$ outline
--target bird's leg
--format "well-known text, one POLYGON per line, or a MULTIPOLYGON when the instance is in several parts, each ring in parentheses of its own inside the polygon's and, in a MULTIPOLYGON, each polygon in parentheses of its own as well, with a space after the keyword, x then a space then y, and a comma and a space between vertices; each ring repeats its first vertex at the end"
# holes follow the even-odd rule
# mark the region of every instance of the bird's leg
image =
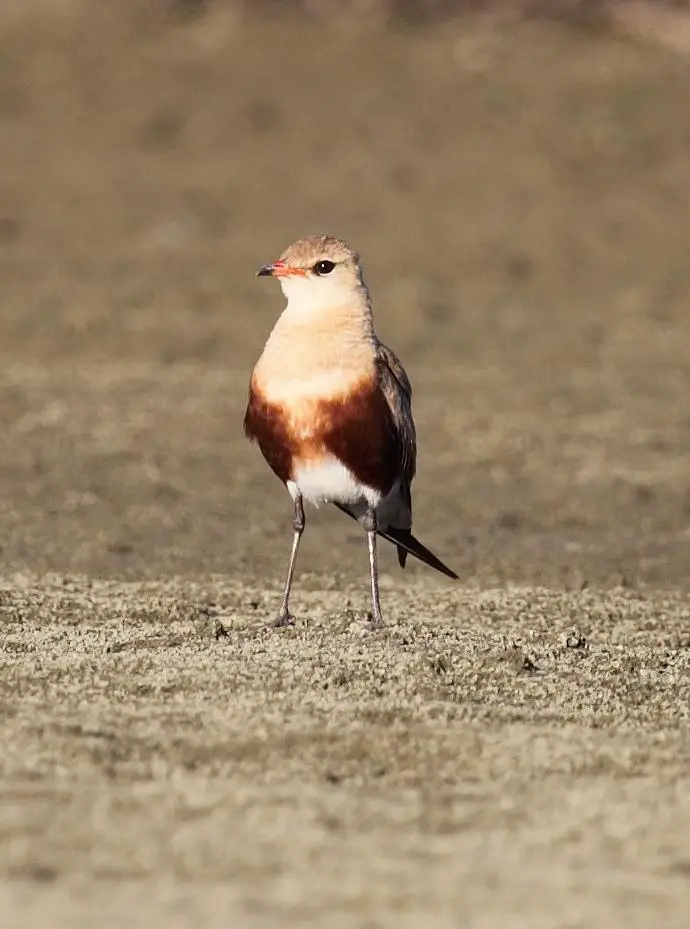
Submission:
POLYGON ((368 508, 362 520, 362 524, 367 534, 369 557, 372 600, 372 615, 371 628, 382 628, 384 624, 380 603, 377 556, 377 541, 376 537, 377 525, 377 517, 374 509, 368 508))
POLYGON ((293 536, 292 547, 283 598, 278 617, 271 625, 276 628, 287 626, 294 624, 294 618, 289 610, 289 602, 297 555, 302 534, 305 527, 305 518, 302 497, 299 493, 295 496, 294 503, 293 536))

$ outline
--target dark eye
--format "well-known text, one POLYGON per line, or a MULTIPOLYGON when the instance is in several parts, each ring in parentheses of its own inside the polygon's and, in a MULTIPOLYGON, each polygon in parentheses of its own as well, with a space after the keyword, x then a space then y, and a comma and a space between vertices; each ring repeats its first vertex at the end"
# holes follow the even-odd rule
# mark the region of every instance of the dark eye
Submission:
POLYGON ((329 274, 335 267, 335 263, 329 260, 321 260, 314 265, 313 270, 315 274, 319 276, 329 274))

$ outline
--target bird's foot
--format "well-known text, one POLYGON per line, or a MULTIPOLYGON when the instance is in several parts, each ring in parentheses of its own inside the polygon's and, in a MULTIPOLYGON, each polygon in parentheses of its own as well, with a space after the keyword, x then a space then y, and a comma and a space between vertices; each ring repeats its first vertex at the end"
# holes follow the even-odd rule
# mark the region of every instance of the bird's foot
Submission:
POLYGON ((267 628, 276 629, 289 627, 295 625, 295 617, 287 610, 281 610, 276 619, 267 624, 267 628))
POLYGON ((386 627, 381 611, 376 612, 369 612, 368 615, 369 622, 368 623, 368 627, 370 631, 378 631, 386 627))

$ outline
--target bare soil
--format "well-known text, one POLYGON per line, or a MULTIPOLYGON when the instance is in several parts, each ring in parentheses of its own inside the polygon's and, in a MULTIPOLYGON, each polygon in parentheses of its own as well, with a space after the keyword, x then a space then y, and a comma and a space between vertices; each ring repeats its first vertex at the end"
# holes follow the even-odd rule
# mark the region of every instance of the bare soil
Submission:
POLYGON ((153 3, 35 2, 0 12, 0 911, 10 927, 176 926, 557 927, 684 927, 690 911, 690 579, 690 406, 690 208, 690 61, 682 54, 601 28, 467 18, 421 28, 329 28, 295 17, 241 20, 223 3, 184 17, 153 3), (310 511, 295 589, 296 628, 269 633, 290 546, 290 500, 241 433, 248 373, 282 304, 276 287, 252 275, 297 236, 317 230, 344 235, 362 252, 380 334, 402 357, 413 380, 421 457, 415 487, 415 529, 462 577, 455 585, 382 549, 384 632, 367 632, 367 554, 358 528, 336 512, 310 511))

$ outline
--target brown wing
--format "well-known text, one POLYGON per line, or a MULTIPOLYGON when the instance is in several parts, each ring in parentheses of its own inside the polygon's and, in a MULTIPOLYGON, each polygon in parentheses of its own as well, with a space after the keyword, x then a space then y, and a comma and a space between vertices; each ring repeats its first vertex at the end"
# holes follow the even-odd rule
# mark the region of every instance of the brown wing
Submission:
POLYGON ((399 459, 398 470, 402 485, 402 491, 409 505, 410 485, 416 473, 416 432, 411 408, 412 390, 409 379, 400 361, 394 352, 379 342, 376 359, 380 387, 391 413, 394 429, 396 433, 399 459))

